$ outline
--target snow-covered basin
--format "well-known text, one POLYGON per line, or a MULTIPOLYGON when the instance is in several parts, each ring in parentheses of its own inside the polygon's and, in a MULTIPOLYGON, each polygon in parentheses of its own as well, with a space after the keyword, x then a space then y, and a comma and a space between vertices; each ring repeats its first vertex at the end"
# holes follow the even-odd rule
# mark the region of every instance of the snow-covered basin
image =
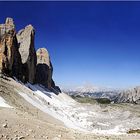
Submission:
POLYGON ((0 98, 0 107, 12 108, 12 106, 8 105, 5 100, 1 97, 0 98))
POLYGON ((130 118, 130 112, 128 111, 125 112, 120 110, 116 110, 112 109, 111 112, 109 108, 106 108, 107 111, 103 111, 103 109, 98 105, 82 104, 78 103, 64 93, 59 93, 61 94, 57 95, 52 92, 50 92, 46 89, 38 85, 36 85, 26 84, 26 87, 24 91, 18 91, 19 94, 27 101, 31 104, 39 109, 44 112, 63 122, 68 127, 73 129, 77 129, 81 131, 89 132, 91 133, 92 132, 98 134, 114 134, 118 135, 121 134, 125 134, 127 130, 132 129, 137 125, 138 128, 140 128, 140 119, 138 118, 130 118), (27 87, 31 89, 32 90, 32 94, 27 91, 26 90, 27 87))

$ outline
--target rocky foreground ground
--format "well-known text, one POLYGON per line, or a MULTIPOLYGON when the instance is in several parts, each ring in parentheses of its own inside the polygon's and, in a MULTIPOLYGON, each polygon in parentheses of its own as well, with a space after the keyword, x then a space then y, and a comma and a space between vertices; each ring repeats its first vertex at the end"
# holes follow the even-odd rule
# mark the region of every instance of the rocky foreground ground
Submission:
POLYGON ((10 78, 6 79, 8 80, 1 79, 0 84, 0 96, 13 108, 10 108, 0 107, 0 139, 3 140, 17 140, 21 139, 34 140, 34 139, 39 140, 47 139, 52 140, 93 140, 95 139, 104 140, 108 139, 113 140, 138 140, 140 139, 140 135, 136 133, 132 134, 118 135, 107 135, 95 134, 88 132, 84 132, 72 129, 66 128, 66 126, 60 121, 59 121, 48 114, 45 113, 33 106, 25 100, 20 95, 16 93, 13 89, 17 88, 17 89, 21 88, 24 90, 25 87, 22 87, 22 85, 16 82, 14 82, 14 80, 10 78))
POLYGON ((52 140, 94 140, 108 140, 106 139, 115 140, 125 140, 123 139, 130 140, 134 140, 132 139, 139 140, 140 138, 140 136, 136 135, 114 136, 104 136, 89 134, 84 133, 73 130, 68 129, 63 126, 57 122, 57 120, 50 119, 49 116, 46 116, 49 120, 46 119, 46 121, 40 119, 42 118, 38 116, 36 116, 33 114, 28 114, 28 112, 24 112, 16 109, 10 109, 0 108, 0 114, 4 114, 2 115, 0 115, 0 139, 3 140, 17 140, 21 139, 32 140, 41 140, 45 139, 52 140))

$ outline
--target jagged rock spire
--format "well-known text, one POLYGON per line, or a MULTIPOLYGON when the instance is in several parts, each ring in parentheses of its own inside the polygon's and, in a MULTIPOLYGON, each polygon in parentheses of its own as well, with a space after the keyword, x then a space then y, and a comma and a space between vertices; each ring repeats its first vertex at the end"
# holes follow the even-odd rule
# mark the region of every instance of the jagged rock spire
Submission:
POLYGON ((12 30, 10 29, 15 29, 14 20, 13 19, 8 17, 9 18, 6 18, 5 24, 7 29, 12 30))
POLYGON ((46 48, 39 48, 36 53, 37 55, 37 67, 36 71, 37 69, 36 74, 36 82, 41 84, 49 88, 51 88, 52 76, 53 69, 52 66, 50 59, 49 53, 48 52, 46 48))
POLYGON ((12 67, 14 59, 14 48, 17 44, 16 43, 16 34, 15 29, 14 22, 12 18, 7 18, 5 24, 0 24, 0 71, 6 73, 11 73, 12 69, 12 67))
POLYGON ((36 53, 34 43, 34 39, 35 31, 32 25, 29 25, 25 27, 25 29, 20 30, 17 34, 17 38, 19 46, 19 51, 21 56, 21 60, 23 65, 23 76, 25 81, 29 81, 30 83, 34 83, 35 81, 36 65, 37 61, 36 57, 36 53))
POLYGON ((48 49, 42 48, 38 49, 36 54, 34 42, 35 31, 32 25, 27 26, 16 34, 14 22, 15 21, 11 18, 7 18, 5 22, 5 24, 0 24, 0 73, 2 74, 6 74, 12 76, 14 76, 20 80, 24 82, 29 82, 33 84, 35 83, 35 82, 43 85, 49 88, 50 89, 54 88, 58 91, 60 92, 60 91, 59 87, 55 86, 55 84, 52 78, 53 68, 51 63, 49 54, 47 50, 48 49))

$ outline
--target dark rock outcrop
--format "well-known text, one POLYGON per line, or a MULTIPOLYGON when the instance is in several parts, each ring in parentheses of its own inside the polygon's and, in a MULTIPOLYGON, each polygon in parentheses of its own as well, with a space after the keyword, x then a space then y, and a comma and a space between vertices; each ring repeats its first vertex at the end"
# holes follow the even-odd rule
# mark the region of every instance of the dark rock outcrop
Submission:
POLYGON ((50 58, 49 54, 46 48, 39 48, 36 53, 37 53, 37 60, 36 75, 36 82, 43 85, 51 90, 57 94, 57 92, 61 92, 60 88, 57 86, 55 84, 54 80, 52 78, 53 72, 53 68, 50 58))
POLYGON ((51 88, 52 80, 52 76, 53 68, 51 63, 50 58, 48 51, 44 48, 39 48, 36 53, 37 55, 37 60, 36 75, 36 82, 45 86, 50 89, 51 88))
POLYGON ((23 72, 22 67, 21 56, 19 52, 19 48, 16 36, 15 38, 15 42, 14 53, 14 59, 12 67, 12 76, 16 77, 17 79, 22 81, 23 79, 23 72))
POLYGON ((36 58, 36 53, 34 45, 34 37, 35 33, 34 29, 32 25, 29 25, 25 27, 25 29, 20 30, 17 35, 17 38, 19 46, 19 51, 21 56, 22 66, 23 81, 27 82, 27 81, 33 84, 35 82, 36 66, 37 59, 36 58))
POLYGON ((57 93, 55 94, 61 93, 61 90, 59 86, 56 86, 54 80, 52 79, 51 85, 53 92, 57 93), (54 89, 54 90, 53 91, 53 89, 54 89))

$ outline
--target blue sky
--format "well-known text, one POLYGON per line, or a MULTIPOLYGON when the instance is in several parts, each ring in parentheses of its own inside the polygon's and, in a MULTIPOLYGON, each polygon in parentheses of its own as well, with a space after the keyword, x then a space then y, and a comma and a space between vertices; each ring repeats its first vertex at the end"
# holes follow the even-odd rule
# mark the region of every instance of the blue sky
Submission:
POLYGON ((90 83, 94 85, 102 86, 119 87, 127 87, 131 86, 140 85, 140 2, 0 2, 0 23, 3 23, 6 17, 13 17, 15 22, 17 31, 22 28, 28 24, 32 24, 36 30, 36 43, 35 45, 36 49, 40 47, 45 47, 49 50, 54 68, 54 79, 58 85, 64 85, 62 86, 71 85, 69 86, 81 85, 84 83, 90 83))

